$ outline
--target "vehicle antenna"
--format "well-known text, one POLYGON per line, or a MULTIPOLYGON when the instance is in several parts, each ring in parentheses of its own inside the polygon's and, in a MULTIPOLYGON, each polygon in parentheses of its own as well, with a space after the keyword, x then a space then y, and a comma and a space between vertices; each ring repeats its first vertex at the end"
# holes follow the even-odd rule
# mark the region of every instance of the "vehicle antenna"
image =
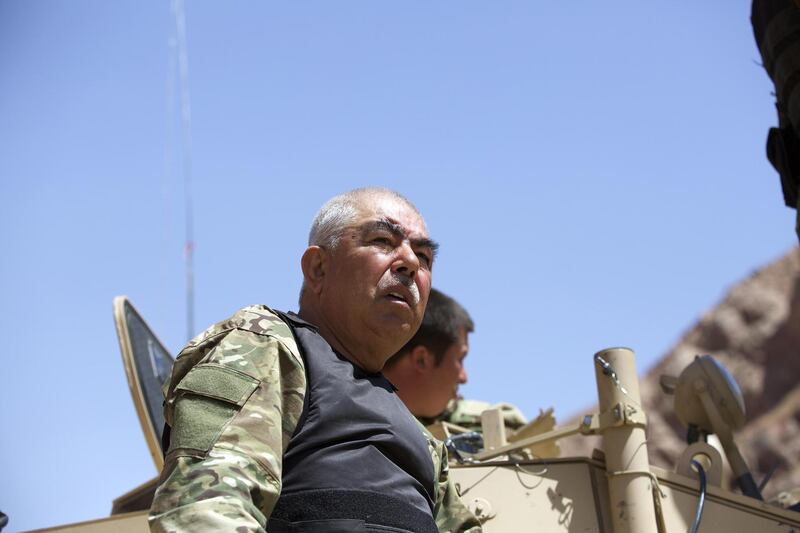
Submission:
POLYGON ((194 336, 194 277, 193 258, 194 254, 192 184, 191 179, 192 174, 191 155, 191 114, 190 97, 188 81, 188 56, 186 38, 186 24, 183 0, 172 0, 172 8, 175 18, 177 34, 178 64, 179 76, 182 140, 182 149, 183 155, 182 162, 184 182, 185 232, 185 244, 184 248, 186 271, 186 316, 187 340, 194 336))

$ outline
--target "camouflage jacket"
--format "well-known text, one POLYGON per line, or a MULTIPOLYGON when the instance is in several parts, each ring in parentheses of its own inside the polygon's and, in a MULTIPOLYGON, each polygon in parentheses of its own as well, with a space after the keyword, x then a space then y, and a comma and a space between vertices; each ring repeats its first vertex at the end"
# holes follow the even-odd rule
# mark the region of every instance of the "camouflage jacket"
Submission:
POLYGON ((481 431, 481 415, 485 410, 495 408, 500 409, 507 430, 516 430, 525 425, 528 421, 518 408, 508 403, 501 403, 493 405, 486 402, 465 399, 460 396, 450 401, 444 412, 436 417, 419 419, 423 425, 429 426, 438 422, 448 422, 463 427, 472 431, 481 431))
MULTIPOLYGON (((165 418, 171 429, 171 443, 150 512, 149 522, 152 531, 265 531, 267 521, 281 491, 282 458, 302 412, 306 383, 303 361, 289 326, 265 306, 251 306, 238 312, 228 320, 216 324, 191 341, 177 357, 170 379, 165 386, 165 418)), ((481 532, 478 522, 462 503, 449 477, 446 451, 443 444, 425 432, 437 481, 434 516, 440 531, 481 532)))

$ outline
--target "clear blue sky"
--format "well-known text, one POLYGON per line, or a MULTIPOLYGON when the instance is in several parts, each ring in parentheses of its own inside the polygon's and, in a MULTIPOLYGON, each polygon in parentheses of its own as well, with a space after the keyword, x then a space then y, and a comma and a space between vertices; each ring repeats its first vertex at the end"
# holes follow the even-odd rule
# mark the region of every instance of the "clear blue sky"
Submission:
MULTIPOLYGON (((551 405, 562 420, 595 401, 591 354, 614 344, 634 347, 641 372, 650 367, 729 286, 794 245, 793 212, 783 207, 778 178, 764 157, 765 132, 776 121, 769 83, 751 36, 748 2, 458 2, 188 2, 186 7, 191 95, 198 330, 252 302, 293 310, 300 282, 299 261, 312 214, 331 195, 361 185, 384 185, 406 194, 425 213, 432 236, 442 243, 433 283, 465 304, 476 321, 464 394, 477 399, 514 402, 530 415, 551 405)), ((12 517, 8 532, 100 517, 109 513, 112 499, 156 475, 130 399, 110 313, 113 295, 128 294, 172 352, 185 342, 182 186, 177 164, 182 144, 168 105, 170 11, 168 2, 50 1, 0 0, 0 284, 0 332, 4 341, 0 378, 0 509, 12 517)))

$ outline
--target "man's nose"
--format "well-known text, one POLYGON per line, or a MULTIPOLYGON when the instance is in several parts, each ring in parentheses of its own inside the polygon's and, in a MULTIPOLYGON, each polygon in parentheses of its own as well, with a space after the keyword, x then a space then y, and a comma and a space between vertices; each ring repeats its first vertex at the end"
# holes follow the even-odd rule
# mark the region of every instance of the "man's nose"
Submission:
POLYGON ((459 384, 466 384, 468 380, 468 376, 466 370, 463 366, 461 366, 458 378, 459 380, 459 384))
POLYGON ((419 259, 408 241, 404 241, 398 249, 397 258, 393 266, 393 270, 406 276, 413 279, 419 269, 420 265, 419 259))

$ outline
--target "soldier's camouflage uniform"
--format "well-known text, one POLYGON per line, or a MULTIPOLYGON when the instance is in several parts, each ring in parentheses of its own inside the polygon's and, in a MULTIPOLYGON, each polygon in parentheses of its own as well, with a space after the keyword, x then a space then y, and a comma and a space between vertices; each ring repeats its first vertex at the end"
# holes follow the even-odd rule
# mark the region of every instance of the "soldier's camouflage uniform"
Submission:
MULTIPOLYGON (((280 494, 282 458, 302 412, 306 382, 303 362, 290 328, 266 306, 252 306, 237 312, 232 318, 214 325, 191 341, 177 357, 171 377, 165 386, 165 418, 171 429, 171 443, 151 509, 149 520, 152 531, 263 531, 280 494)), ((448 475, 447 457, 443 444, 426 433, 436 480, 434 518, 440 531, 481 531, 477 521, 461 502, 448 475)))
POLYGON ((488 409, 500 409, 507 430, 515 430, 526 424, 527 420, 518 408, 508 403, 501 403, 492 405, 486 402, 465 399, 459 396, 458 398, 451 400, 443 413, 436 417, 430 418, 420 418, 420 422, 425 426, 429 426, 438 422, 448 422, 465 428, 472 431, 481 431, 481 414, 488 409))

